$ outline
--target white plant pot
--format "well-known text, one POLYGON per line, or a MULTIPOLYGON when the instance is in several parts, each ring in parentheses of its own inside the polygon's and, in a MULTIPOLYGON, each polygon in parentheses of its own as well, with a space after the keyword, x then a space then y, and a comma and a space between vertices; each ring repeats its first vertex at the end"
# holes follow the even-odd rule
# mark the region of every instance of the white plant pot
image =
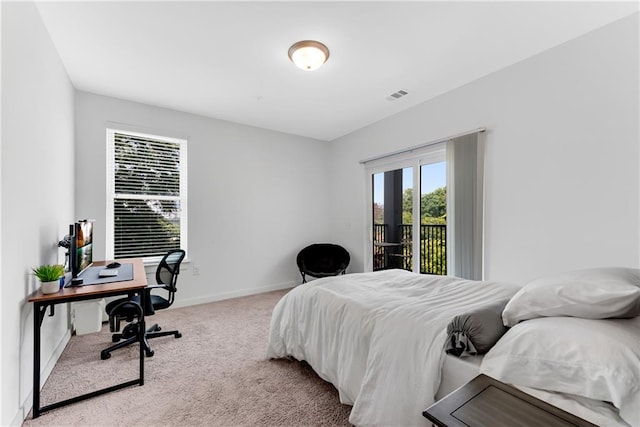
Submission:
POLYGON ((43 294, 50 294, 57 293, 60 289, 60 281, 58 278, 58 280, 46 282, 41 282, 41 290, 43 294))

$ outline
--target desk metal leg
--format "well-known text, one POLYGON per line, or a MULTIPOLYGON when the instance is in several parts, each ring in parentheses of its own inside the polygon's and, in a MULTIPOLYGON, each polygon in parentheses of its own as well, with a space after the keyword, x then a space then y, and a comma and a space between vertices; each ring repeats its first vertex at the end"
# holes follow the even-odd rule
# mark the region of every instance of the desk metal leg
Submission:
MULTIPOLYGON (((33 333, 34 337, 33 372, 33 399, 32 418, 34 419, 40 416, 44 412, 104 394, 113 391, 134 385, 144 385, 144 363, 145 355, 144 346, 146 326, 143 314, 140 320, 139 347, 140 345, 139 360, 139 378, 92 392, 41 407, 40 404, 40 382, 41 346, 41 326, 44 319, 48 304, 41 304, 35 301, 34 306, 34 324, 33 333)), ((144 306, 147 296, 143 289, 140 294, 140 299, 144 306)))
POLYGON ((144 312, 144 307, 146 307, 147 301, 146 301, 148 293, 144 291, 146 290, 141 290, 139 295, 142 309, 142 315, 139 320, 140 324, 139 331, 139 384, 140 386, 144 385, 144 360, 145 356, 144 347, 146 335, 146 326, 144 312))
POLYGON ((33 402, 32 409, 33 413, 32 417, 35 418, 39 417, 40 413, 40 360, 41 342, 40 331, 42 319, 44 314, 40 304, 36 302, 34 305, 34 311, 33 315, 34 321, 34 327, 33 332, 34 340, 33 363, 33 389, 32 393, 33 397, 33 402))

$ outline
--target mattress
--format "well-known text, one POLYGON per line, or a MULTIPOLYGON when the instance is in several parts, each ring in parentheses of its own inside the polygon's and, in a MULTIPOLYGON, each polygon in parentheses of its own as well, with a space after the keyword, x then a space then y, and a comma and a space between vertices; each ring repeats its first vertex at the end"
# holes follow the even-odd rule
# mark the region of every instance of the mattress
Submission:
POLYGON ((474 378, 479 374, 479 370, 482 359, 482 356, 473 356, 461 358, 453 355, 445 354, 441 374, 441 379, 439 388, 435 400, 439 400, 465 384, 474 378))

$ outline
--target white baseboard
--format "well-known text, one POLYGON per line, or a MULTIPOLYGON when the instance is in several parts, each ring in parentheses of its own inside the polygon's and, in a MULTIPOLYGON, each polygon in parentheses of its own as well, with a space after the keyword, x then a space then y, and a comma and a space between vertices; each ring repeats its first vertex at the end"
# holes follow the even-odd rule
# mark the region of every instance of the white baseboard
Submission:
POLYGON ((279 290, 292 288, 300 283, 296 281, 291 281, 278 284, 261 287, 249 288, 227 292, 220 293, 196 298, 184 299, 177 298, 172 306, 174 308, 189 306, 208 303, 218 301, 234 298, 252 295, 279 290))
MULTIPOLYGON (((69 328, 62 337, 52 353, 41 370, 40 378, 41 386, 45 383, 52 371, 65 348, 71 337, 71 331, 69 328)), ((14 419, 11 424, 13 426, 20 426, 27 417, 32 408, 33 396, 33 390, 30 392, 22 403, 14 419)))

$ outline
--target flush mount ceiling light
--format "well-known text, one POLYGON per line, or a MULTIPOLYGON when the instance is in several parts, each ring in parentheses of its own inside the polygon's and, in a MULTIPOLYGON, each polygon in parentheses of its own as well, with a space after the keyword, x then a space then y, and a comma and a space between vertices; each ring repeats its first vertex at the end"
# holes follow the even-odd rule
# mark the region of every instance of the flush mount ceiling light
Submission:
POLYGON ((289 49, 288 55, 293 63, 300 68, 306 71, 312 71, 318 69, 321 65, 325 63, 329 56, 329 50, 323 43, 312 40, 305 40, 294 43, 289 49))

